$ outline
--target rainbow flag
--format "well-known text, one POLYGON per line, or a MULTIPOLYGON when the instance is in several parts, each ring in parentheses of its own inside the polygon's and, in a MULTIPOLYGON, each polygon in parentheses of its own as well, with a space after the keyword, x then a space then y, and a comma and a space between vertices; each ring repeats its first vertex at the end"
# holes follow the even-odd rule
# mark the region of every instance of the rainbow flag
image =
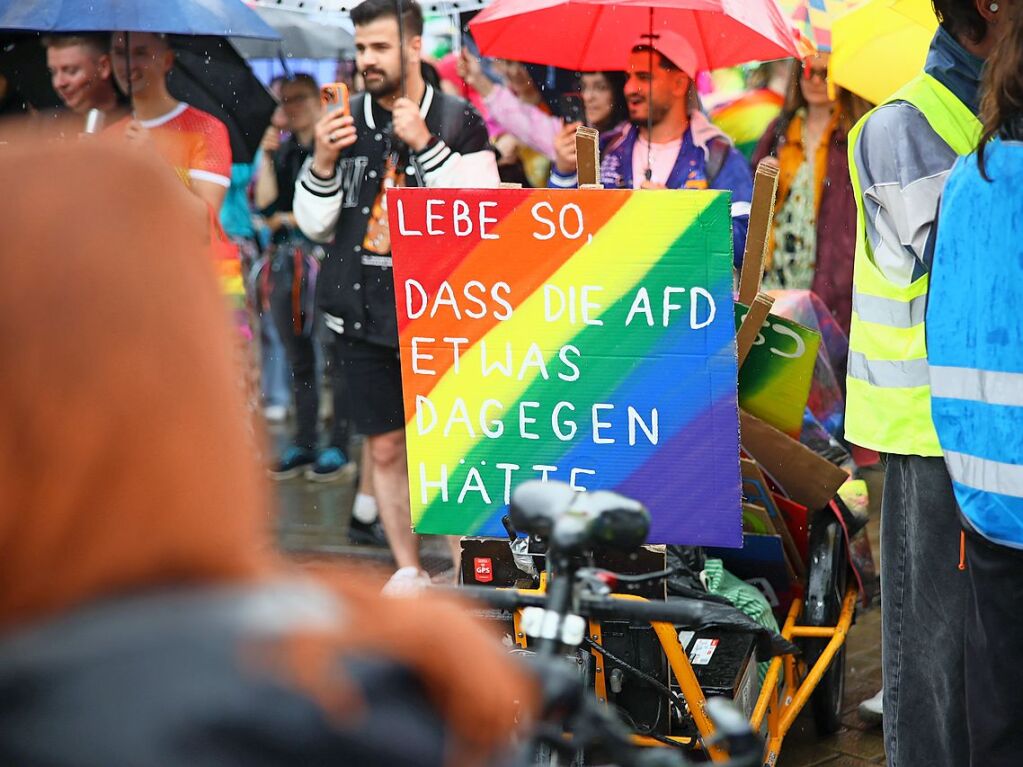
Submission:
POLYGON ((388 193, 404 396, 412 520, 418 533, 499 535, 511 490, 524 479, 545 478, 569 482, 582 490, 613 489, 644 502, 652 513, 651 542, 741 546, 741 488, 738 459, 737 380, 732 291, 730 197, 721 192, 397 189, 388 193))
POLYGON ((757 144, 771 123, 780 113, 784 100, 782 96, 768 89, 760 89, 746 94, 713 110, 710 115, 711 121, 732 139, 738 149, 747 159, 751 158, 757 144))

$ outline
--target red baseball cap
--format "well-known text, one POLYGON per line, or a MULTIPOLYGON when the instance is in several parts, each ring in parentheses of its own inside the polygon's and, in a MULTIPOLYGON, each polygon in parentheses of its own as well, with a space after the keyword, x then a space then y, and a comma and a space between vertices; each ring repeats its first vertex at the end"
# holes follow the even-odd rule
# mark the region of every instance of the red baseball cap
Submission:
POLYGON ((653 36, 644 35, 634 44, 633 48, 640 46, 649 46, 692 78, 697 74, 697 57, 693 48, 683 36, 671 30, 663 29, 654 32, 653 36))

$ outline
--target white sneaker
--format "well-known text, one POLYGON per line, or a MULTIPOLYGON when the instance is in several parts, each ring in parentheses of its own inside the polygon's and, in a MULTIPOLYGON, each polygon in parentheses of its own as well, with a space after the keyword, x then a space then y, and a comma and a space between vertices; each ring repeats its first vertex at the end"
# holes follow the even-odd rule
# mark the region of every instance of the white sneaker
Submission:
POLYGON ((858 714, 860 719, 866 723, 874 725, 881 725, 883 717, 883 689, 877 692, 874 696, 861 702, 858 707, 858 714))
POLYGON ((381 594, 388 597, 412 597, 431 585, 431 579, 428 573, 415 567, 402 567, 394 573, 382 589, 381 594))
POLYGON ((271 423, 283 423, 287 417, 287 407, 282 405, 269 405, 264 408, 264 416, 267 421, 271 423))
POLYGON ((357 492, 353 503, 352 516, 361 523, 368 525, 374 523, 378 518, 378 508, 376 499, 373 495, 357 492))

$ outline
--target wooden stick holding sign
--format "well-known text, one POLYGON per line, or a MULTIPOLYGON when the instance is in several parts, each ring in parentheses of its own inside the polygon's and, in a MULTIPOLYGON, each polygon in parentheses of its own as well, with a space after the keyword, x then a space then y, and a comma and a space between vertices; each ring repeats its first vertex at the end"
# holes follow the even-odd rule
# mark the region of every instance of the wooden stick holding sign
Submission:
POLYGON ((576 131, 575 137, 577 157, 577 171, 579 188, 602 188, 599 181, 600 160, 599 155, 599 134, 597 130, 581 125, 576 131))
POLYGON ((761 292, 755 298, 737 333, 736 341, 739 369, 743 365, 774 302, 774 298, 761 292))
POLYGON ((755 177, 747 235, 739 286, 738 301, 750 306, 759 292, 774 214, 774 208, 778 182, 778 167, 763 160, 758 166, 755 177))

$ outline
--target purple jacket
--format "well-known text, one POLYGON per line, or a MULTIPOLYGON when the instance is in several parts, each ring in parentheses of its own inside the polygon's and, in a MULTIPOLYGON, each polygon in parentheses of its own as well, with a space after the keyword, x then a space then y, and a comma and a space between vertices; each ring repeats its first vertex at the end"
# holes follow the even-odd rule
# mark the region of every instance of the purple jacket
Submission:
MULTIPOLYGON (((684 135, 682 145, 666 186, 671 189, 708 189, 730 191, 732 195, 732 219, 734 264, 740 266, 744 252, 752 192, 752 175, 744 158, 718 129, 711 125, 701 113, 694 112, 689 127, 684 135), (717 170, 708 180, 707 165, 715 152, 721 152, 716 161, 717 170)), ((601 183, 608 189, 633 189, 632 160, 638 132, 634 126, 629 126, 621 133, 614 132, 601 136, 601 183)), ((554 188, 574 188, 577 182, 576 175, 565 176, 552 169, 550 186, 554 188)))

